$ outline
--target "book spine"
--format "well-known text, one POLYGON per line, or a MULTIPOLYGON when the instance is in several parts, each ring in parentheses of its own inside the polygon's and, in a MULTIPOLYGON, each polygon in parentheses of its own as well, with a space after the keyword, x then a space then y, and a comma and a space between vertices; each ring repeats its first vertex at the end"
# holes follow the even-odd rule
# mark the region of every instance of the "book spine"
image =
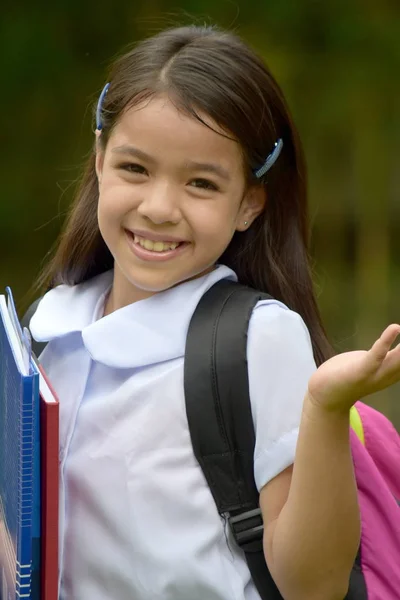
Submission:
POLYGON ((34 441, 34 417, 33 394, 33 376, 25 376, 22 381, 22 403, 18 428, 19 448, 18 494, 17 521, 18 534, 16 579, 17 589, 17 598, 31 598, 32 549, 31 544, 32 537, 33 497, 33 463, 34 441))
POLYGON ((42 400, 41 405, 41 474, 42 512, 41 577, 41 600, 58 600, 58 558, 59 554, 58 533, 59 505, 58 499, 59 495, 59 403, 49 404, 42 400))
POLYGON ((34 369, 33 380, 33 460, 32 466, 33 470, 33 484, 32 489, 33 497, 32 508, 33 506, 32 519, 32 568, 31 591, 31 600, 40 600, 41 588, 40 574, 41 560, 41 463, 41 437, 40 414, 39 375, 38 371, 34 369))

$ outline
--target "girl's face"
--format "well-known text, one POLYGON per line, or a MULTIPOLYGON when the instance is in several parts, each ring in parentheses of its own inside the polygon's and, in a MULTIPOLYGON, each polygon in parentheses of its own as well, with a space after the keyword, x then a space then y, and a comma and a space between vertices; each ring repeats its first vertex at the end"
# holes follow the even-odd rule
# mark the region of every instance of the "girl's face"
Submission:
MULTIPOLYGON (((98 145, 96 167, 99 183, 98 219, 100 231, 115 261, 112 310, 210 271, 230 242, 235 231, 244 231, 263 209, 265 196, 262 186, 246 189, 242 155, 238 144, 179 111, 167 97, 160 96, 126 111, 121 117, 111 134, 105 150, 98 145)), ((204 117, 213 128, 223 133, 215 123, 204 117)))

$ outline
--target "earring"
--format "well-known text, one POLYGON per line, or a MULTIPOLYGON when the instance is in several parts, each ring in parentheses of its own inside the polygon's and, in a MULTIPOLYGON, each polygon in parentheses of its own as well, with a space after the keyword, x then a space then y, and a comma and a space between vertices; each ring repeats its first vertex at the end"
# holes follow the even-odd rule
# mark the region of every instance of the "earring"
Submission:
POLYGON ((247 226, 248 225, 248 221, 244 221, 244 225, 247 226))

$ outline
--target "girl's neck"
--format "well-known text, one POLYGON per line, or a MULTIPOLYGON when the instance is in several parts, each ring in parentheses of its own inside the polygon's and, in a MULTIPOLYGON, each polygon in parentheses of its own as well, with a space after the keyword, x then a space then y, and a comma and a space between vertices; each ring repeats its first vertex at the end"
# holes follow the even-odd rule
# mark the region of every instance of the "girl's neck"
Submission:
MULTIPOLYGON (((123 277, 121 279, 121 274, 114 268, 113 282, 110 290, 105 300, 103 316, 107 316, 113 312, 136 302, 147 299, 166 290, 154 291, 145 290, 135 286, 123 277)), ((196 276, 184 281, 178 283, 175 285, 180 285, 188 281, 202 277, 216 268, 216 265, 213 265, 206 270, 200 273, 196 276)))
POLYGON ((134 303, 135 302, 146 299, 160 292, 153 292, 142 290, 133 287, 129 294, 120 294, 116 293, 115 285, 113 284, 106 298, 104 308, 104 312, 103 316, 106 316, 119 309, 134 303))

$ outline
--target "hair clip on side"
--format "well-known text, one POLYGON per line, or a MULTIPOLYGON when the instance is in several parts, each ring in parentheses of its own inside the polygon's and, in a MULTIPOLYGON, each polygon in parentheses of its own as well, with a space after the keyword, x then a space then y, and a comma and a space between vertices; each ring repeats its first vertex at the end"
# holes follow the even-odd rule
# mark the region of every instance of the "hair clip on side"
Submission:
POLYGON ((283 141, 280 137, 275 143, 274 150, 269 154, 264 163, 264 164, 253 172, 255 176, 259 179, 265 175, 271 168, 277 160, 282 150, 283 146, 283 141))
POLYGON ((102 113, 104 99, 108 91, 110 84, 111 83, 106 83, 99 97, 96 110, 96 129, 99 131, 103 130, 102 129, 102 121, 101 117, 102 113))

